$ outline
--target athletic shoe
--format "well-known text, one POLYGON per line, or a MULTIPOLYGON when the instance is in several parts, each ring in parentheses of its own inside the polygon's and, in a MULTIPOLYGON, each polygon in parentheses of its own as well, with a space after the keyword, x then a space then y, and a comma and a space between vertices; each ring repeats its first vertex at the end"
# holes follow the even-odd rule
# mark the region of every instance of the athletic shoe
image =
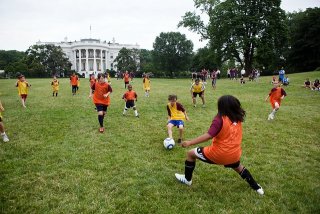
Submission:
POLYGON ((268 119, 269 120, 273 120, 274 118, 275 117, 271 114, 269 114, 268 119))
POLYGON ((9 142, 9 139, 7 135, 5 133, 3 136, 2 134, 3 142, 9 142))
POLYGON ((204 103, 202 106, 204 109, 206 107, 204 103))
POLYGON ((258 185, 260 188, 255 191, 260 195, 264 195, 264 191, 262 187, 258 184, 258 185))
POLYGON ((176 179, 180 181, 180 182, 189 186, 191 186, 192 182, 192 180, 188 181, 186 179, 184 174, 180 174, 176 173, 175 174, 176 179))
POLYGON ((135 116, 137 117, 138 118, 139 118, 139 114, 135 116))
POLYGON ((105 129, 103 128, 105 127, 100 127, 99 130, 100 133, 103 133, 105 129))
POLYGON ((182 139, 178 139, 178 144, 181 144, 182 143, 182 139))
POLYGON ((196 107, 196 105, 193 106, 196 107))

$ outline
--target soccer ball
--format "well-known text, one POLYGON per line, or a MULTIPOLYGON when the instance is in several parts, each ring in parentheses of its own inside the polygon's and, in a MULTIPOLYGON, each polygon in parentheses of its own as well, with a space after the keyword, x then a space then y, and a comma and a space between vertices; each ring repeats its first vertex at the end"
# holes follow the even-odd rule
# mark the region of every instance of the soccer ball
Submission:
POLYGON ((175 143, 173 139, 169 138, 166 138, 163 142, 165 148, 169 150, 170 150, 174 147, 175 143))

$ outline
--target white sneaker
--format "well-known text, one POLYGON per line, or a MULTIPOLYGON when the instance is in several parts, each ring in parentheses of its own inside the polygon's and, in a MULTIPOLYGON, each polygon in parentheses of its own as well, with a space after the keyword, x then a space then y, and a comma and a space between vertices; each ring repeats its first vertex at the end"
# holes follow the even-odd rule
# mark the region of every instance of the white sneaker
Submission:
POLYGON ((264 195, 264 191, 262 187, 258 184, 258 185, 260 188, 255 191, 260 195, 264 195))
POLYGON ((184 174, 180 174, 176 173, 175 174, 176 179, 180 181, 180 182, 189 186, 191 186, 192 182, 192 180, 188 181, 186 179, 184 174))
POLYGON ((274 118, 275 117, 271 114, 269 114, 268 119, 269 120, 273 120, 274 118))
POLYGON ((3 136, 2 134, 3 142, 9 142, 9 139, 7 135, 5 133, 3 136))

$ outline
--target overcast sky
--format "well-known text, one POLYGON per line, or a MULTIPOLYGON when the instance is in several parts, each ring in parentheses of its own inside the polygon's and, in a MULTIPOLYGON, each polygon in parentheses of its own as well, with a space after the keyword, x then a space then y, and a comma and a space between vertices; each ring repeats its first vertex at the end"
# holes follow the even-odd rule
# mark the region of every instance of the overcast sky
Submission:
MULTIPOLYGON (((124 44, 139 44, 141 49, 142 48, 151 50, 156 37, 162 32, 178 31, 185 34, 187 38, 193 41, 195 50, 207 44, 199 41, 200 37, 184 28, 177 28, 177 25, 183 15, 188 11, 195 11, 194 7, 193 0, 0 0, 0 50, 15 50, 24 51, 30 46, 40 40, 44 42, 56 42, 63 41, 66 36, 69 41, 79 40, 85 38, 94 38, 109 41, 115 38, 116 42, 124 44), (90 24, 92 29, 90 36, 90 24)), ((281 6, 284 10, 292 12, 293 11, 304 10, 309 7, 320 7, 320 0, 283 0, 281 6)))

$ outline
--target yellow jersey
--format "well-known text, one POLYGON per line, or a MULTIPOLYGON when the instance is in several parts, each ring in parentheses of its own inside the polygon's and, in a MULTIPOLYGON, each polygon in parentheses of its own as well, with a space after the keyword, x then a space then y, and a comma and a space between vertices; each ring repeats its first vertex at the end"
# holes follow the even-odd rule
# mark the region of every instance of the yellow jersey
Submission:
POLYGON ((29 82, 23 81, 23 82, 19 80, 17 83, 16 88, 17 86, 19 95, 24 94, 28 94, 28 87, 31 86, 27 83, 29 82))

